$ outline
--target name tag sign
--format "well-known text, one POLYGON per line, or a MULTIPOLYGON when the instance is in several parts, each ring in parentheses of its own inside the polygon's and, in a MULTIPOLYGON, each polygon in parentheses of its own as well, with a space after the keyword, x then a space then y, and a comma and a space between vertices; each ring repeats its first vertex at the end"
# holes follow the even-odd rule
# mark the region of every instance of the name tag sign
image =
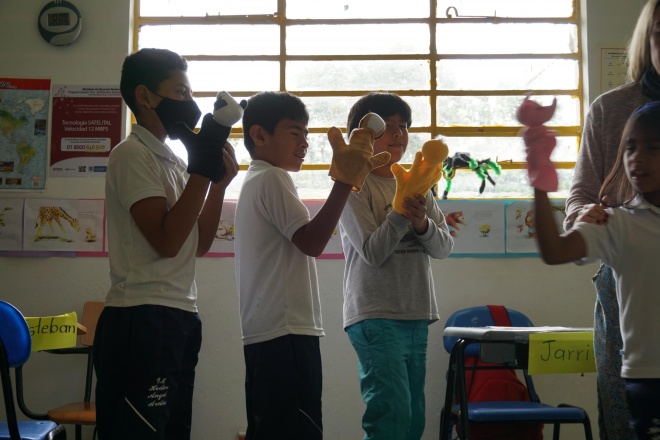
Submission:
POLYGON ((32 339, 32 352, 70 347, 76 346, 77 328, 77 315, 74 311, 63 315, 44 317, 26 317, 26 319, 32 339))
POLYGON ((593 346, 593 332, 548 332, 546 333, 534 333, 529 335, 529 357, 528 370, 529 374, 579 373, 592 372, 596 371, 593 346))

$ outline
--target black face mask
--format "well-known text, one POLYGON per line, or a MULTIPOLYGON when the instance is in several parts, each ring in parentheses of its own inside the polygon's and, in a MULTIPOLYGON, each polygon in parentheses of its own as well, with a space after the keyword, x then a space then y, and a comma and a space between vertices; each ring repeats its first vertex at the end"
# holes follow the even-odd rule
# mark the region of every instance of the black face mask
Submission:
POLYGON ((171 139, 178 139, 175 128, 175 124, 180 122, 186 125, 190 130, 194 129, 196 124, 199 120, 202 113, 194 100, 176 100, 158 95, 163 98, 155 109, 155 111, 161 122, 171 139))

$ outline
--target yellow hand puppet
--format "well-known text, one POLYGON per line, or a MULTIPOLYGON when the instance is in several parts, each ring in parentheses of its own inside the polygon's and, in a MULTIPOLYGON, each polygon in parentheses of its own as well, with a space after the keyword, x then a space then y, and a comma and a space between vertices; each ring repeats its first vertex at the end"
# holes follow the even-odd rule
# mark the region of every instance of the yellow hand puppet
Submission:
POLYGON ((368 174, 375 168, 385 165, 390 159, 390 152, 382 152, 373 156, 373 145, 376 138, 382 135, 385 129, 385 122, 376 113, 368 113, 361 120, 358 128, 350 133, 348 145, 344 141, 341 131, 334 126, 329 129, 327 135, 333 150, 333 156, 329 174, 333 180, 352 185, 354 191, 359 192, 368 174))
POLYGON ((413 163, 409 171, 397 163, 392 164, 391 168, 396 180, 396 191, 393 203, 393 209, 397 212, 403 214, 407 211, 403 207, 404 198, 408 197, 412 198, 416 195, 426 195, 432 186, 440 180, 442 174, 443 162, 448 157, 448 147, 442 140, 428 140, 423 145, 422 150, 417 152, 413 163))

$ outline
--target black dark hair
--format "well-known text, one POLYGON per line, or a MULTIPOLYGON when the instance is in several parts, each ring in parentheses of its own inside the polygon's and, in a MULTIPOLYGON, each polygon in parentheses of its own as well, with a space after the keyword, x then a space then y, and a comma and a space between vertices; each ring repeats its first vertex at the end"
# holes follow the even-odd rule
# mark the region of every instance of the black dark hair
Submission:
POLYGON ((187 61, 176 53, 166 49, 146 48, 129 55, 125 58, 122 69, 120 84, 120 89, 122 97, 133 113, 137 116, 139 109, 135 101, 135 90, 140 85, 146 86, 149 90, 157 91, 161 83, 172 76, 172 71, 179 70, 185 72, 187 71, 187 61))
POLYGON ((626 175, 623 158, 628 145, 627 142, 631 132, 636 128, 648 130, 660 130, 660 101, 653 101, 635 110, 626 123, 622 135, 616 161, 612 169, 602 185, 599 194, 599 201, 606 195, 609 195, 613 201, 609 206, 617 206, 631 200, 635 194, 634 188, 628 179, 626 175))
POLYGON ((256 125, 260 126, 268 133, 273 134, 278 123, 284 119, 299 121, 307 125, 309 121, 309 115, 305 105, 299 97, 287 92, 276 92, 268 91, 258 93, 252 96, 248 101, 248 105, 244 112, 242 120, 244 141, 245 146, 251 156, 253 156, 255 144, 249 133, 252 126, 256 125))
POLYGON ((411 108, 400 96, 394 93, 382 92, 372 92, 360 98, 350 109, 347 122, 347 127, 348 133, 358 127, 360 121, 367 113, 372 112, 378 114, 382 119, 395 115, 399 115, 402 119, 406 121, 408 129, 412 124, 411 108))

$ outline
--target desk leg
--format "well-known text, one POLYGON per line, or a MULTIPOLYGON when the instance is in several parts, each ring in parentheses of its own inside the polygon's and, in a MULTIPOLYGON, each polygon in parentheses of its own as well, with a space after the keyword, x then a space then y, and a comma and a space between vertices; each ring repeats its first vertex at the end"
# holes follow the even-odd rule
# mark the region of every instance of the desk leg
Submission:
POLYGON ((456 371, 457 367, 456 362, 456 355, 455 350, 450 351, 449 367, 447 373, 447 380, 444 406, 441 413, 440 426, 440 435, 439 440, 451 440, 451 423, 452 409, 455 391, 456 375, 456 371))
POLYGON ((466 347, 472 342, 465 339, 459 339, 451 351, 456 351, 455 362, 456 369, 455 388, 457 386, 460 415, 458 418, 458 422, 460 425, 461 439, 465 440, 469 440, 470 435, 469 430, 468 407, 466 386, 465 367, 465 353, 466 347))

